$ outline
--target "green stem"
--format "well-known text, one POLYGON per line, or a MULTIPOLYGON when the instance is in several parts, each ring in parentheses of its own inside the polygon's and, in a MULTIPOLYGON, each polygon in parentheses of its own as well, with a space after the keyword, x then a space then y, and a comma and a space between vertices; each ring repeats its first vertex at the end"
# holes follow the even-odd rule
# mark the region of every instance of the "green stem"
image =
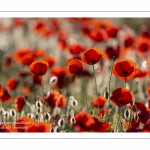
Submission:
POLYGON ((81 75, 82 79, 82 86, 85 98, 85 102, 87 107, 87 112, 89 112, 88 104, 87 99, 85 87, 85 83, 83 75, 81 75))
POLYGON ((95 82, 96 94, 97 100, 98 98, 98 92, 97 87, 96 76, 95 72, 94 65, 92 65, 93 67, 94 76, 95 82))
MULTIPOLYGON (((44 93, 44 87, 42 83, 42 75, 41 78, 41 86, 43 98, 44 103, 45 105, 44 93)), ((44 111, 45 111, 45 107, 43 106, 44 107, 44 111)))

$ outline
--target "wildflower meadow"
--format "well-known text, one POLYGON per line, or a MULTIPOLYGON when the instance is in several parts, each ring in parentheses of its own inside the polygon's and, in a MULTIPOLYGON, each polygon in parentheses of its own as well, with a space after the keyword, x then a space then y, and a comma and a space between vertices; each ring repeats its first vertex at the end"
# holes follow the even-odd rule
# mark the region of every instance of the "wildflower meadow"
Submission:
POLYGON ((45 18, 0 18, 0 132, 47 132, 51 133, 60 132, 109 132, 113 133, 120 132, 150 132, 150 19, 130 18, 45 18))

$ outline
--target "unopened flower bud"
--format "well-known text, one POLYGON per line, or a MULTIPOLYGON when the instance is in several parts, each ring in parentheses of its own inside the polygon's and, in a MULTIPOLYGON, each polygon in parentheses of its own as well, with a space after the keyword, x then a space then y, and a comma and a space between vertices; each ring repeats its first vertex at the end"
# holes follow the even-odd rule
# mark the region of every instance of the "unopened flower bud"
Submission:
POLYGON ((75 117, 71 117, 70 119, 70 123, 73 124, 77 123, 76 122, 76 121, 75 117))
POLYGON ((124 115, 125 119, 129 118, 130 117, 130 113, 129 109, 127 109, 124 111, 124 115))
POLYGON ((54 129, 54 132, 60 132, 61 131, 59 127, 57 125, 54 129))
POLYGON ((134 116, 135 121, 138 122, 139 118, 138 114, 136 113, 134 116))
POLYGON ((49 113, 45 113, 44 116, 45 120, 50 121, 51 117, 49 113))
POLYGON ((40 106, 38 109, 37 107, 37 112, 40 113, 42 112, 42 108, 40 106))
POLYGON ((65 119, 64 118, 60 118, 58 122, 58 126, 62 127, 63 126, 65 125, 65 119))
POLYGON ((76 107, 78 105, 78 101, 76 99, 72 99, 70 103, 72 105, 70 106, 76 107))
POLYGON ((131 107, 133 107, 135 103, 135 100, 133 100, 130 104, 131 107))
POLYGON ((54 77, 51 77, 49 81, 51 86, 52 85, 53 85, 57 83, 58 81, 58 77, 56 76, 52 76, 54 77))
POLYGON ((107 86, 104 93, 104 97, 108 100, 109 96, 109 91, 108 93, 107 86))
POLYGON ((42 105, 41 101, 37 101, 36 104, 37 109, 38 108, 42 107, 42 105))
POLYGON ((15 117, 16 117, 16 111, 13 109, 11 109, 10 112, 10 116, 15 117))

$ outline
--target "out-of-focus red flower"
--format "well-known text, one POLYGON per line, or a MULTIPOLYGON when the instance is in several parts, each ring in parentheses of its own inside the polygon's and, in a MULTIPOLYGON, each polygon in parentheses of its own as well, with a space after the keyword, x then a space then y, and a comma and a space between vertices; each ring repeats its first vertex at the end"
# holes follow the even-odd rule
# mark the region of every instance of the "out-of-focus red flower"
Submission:
POLYGON ((24 24, 25 23, 25 19, 23 18, 12 18, 13 24, 15 27, 22 27, 24 24))
POLYGON ((74 124, 73 125, 77 131, 82 132, 86 132, 90 131, 93 132, 91 131, 98 132, 107 132, 105 131, 109 130, 110 126, 108 123, 104 122, 102 122, 96 118, 90 115, 85 112, 81 112, 75 115, 76 123, 74 124))
POLYGON ((38 76, 42 76, 46 73, 49 66, 47 62, 45 61, 37 61, 33 62, 31 65, 30 63, 29 69, 34 75, 38 76))
POLYGON ((110 26, 106 28, 106 30, 107 36, 111 38, 112 37, 116 37, 119 30, 120 29, 116 26, 110 26))
POLYGON ((13 60, 12 55, 10 55, 8 56, 5 58, 4 57, 3 64, 5 68, 10 68, 12 65, 12 58, 13 60))
POLYGON ((82 61, 78 59, 73 59, 71 60, 70 60, 67 66, 67 68, 68 72, 72 75, 81 75, 83 71, 83 68, 82 61))
MULTIPOLYGON (((64 107, 66 104, 66 97, 58 91, 56 90, 52 90, 51 92, 50 90, 50 95, 48 95, 45 97, 46 101, 48 104, 50 108, 54 108, 57 104, 57 107, 64 107)), ((44 103, 42 99, 41 101, 44 103)))
POLYGON ((123 79, 126 80, 127 77, 135 73, 136 63, 131 60, 120 60, 122 61, 118 61, 118 62, 114 64, 113 71, 113 73, 114 75, 123 79))
POLYGON ((26 129, 27 131, 29 127, 33 124, 35 124, 35 121, 32 119, 27 117, 23 117, 18 119, 17 118, 15 126, 19 133, 20 132, 26 132, 26 129))
POLYGON ((50 132, 51 130, 51 125, 45 122, 41 122, 39 123, 35 123, 30 125, 25 131, 26 132, 50 132))
POLYGON ((66 67, 58 66, 54 67, 51 69, 50 75, 52 76, 56 76, 58 79, 58 80, 56 84, 56 86, 60 88, 61 89, 65 87, 69 84, 73 82, 75 78, 74 77, 74 76, 69 75, 69 74, 66 67))
POLYGON ((150 132, 150 119, 148 119, 147 123, 144 124, 144 128, 143 128, 142 132, 150 132))
POLYGON ((81 56, 81 60, 85 63, 91 65, 93 65, 100 61, 103 55, 103 53, 100 49, 96 48, 93 48, 89 49, 85 51, 84 52, 81 56))
POLYGON ((13 91, 14 90, 17 88, 19 81, 18 81, 14 78, 9 78, 6 83, 9 90, 13 91))
POLYGON ((31 52, 31 49, 27 48, 21 48, 17 50, 16 50, 13 55, 13 59, 18 63, 22 65, 30 65, 35 59, 35 58, 31 52))
POLYGON ((49 68, 53 66, 56 62, 56 61, 55 57, 51 56, 47 56, 45 57, 44 57, 43 61, 45 61, 49 64, 49 68))
POLYGON ((37 23, 36 21, 34 25, 33 23, 33 28, 32 28, 35 32, 41 36, 47 37, 53 34, 54 30, 53 32, 53 29, 52 29, 43 22, 41 21, 37 21, 37 23))
POLYGON ((124 46, 127 48, 132 46, 134 42, 134 38, 130 36, 127 36, 124 40, 124 46))
POLYGON ((139 117, 140 122, 145 123, 148 121, 149 117, 149 112, 148 112, 146 107, 143 103, 139 102, 135 102, 135 104, 133 108, 133 111, 135 111, 135 106, 136 106, 138 110, 137 113, 139 117))
POLYGON ((5 88, 0 85, 0 102, 12 102, 13 99, 5 88))
POLYGON ((68 48, 71 54, 75 55, 79 55, 84 49, 83 46, 79 45, 81 44, 74 43, 76 44, 72 44, 68 45, 68 48))
POLYGON ((36 58, 45 56, 46 55, 46 51, 42 49, 34 49, 32 52, 34 57, 36 58))
POLYGON ((114 55, 116 58, 119 58, 121 50, 121 47, 119 45, 115 48, 111 47, 112 46, 107 47, 104 54, 107 58, 112 59, 114 55))
POLYGON ((98 116, 104 116, 104 114, 109 114, 109 110, 107 109, 102 109, 98 112, 98 116))
POLYGON ((15 99, 14 104, 15 102, 15 109, 18 111, 22 110, 25 104, 25 98, 23 96, 19 96, 15 99))
POLYGON ((132 92, 129 90, 125 88, 116 88, 118 89, 114 90, 110 99, 111 99, 111 101, 120 107, 120 106, 124 106, 127 105, 127 104, 132 102, 134 98, 132 92))
POLYGON ((21 90, 23 94, 28 95, 30 95, 31 94, 33 89, 31 91, 31 88, 27 86, 22 86, 21 90))
POLYGON ((144 53, 150 52, 150 43, 149 39, 142 37, 138 37, 135 43, 135 47, 141 54, 144 53))
POLYGON ((95 107, 103 107, 105 104, 106 100, 104 96, 100 96, 96 97, 92 99, 92 103, 94 106, 95 107))

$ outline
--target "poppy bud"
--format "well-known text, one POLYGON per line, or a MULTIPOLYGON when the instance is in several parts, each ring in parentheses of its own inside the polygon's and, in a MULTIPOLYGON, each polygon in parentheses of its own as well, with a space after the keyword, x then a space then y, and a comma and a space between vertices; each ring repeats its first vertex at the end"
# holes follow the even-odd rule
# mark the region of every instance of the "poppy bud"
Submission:
POLYGON ((52 134, 54 132, 54 128, 52 128, 51 131, 52 134))
POLYGON ((135 100, 133 100, 130 104, 131 107, 133 107, 135 103, 135 100))
POLYGON ((60 132, 61 131, 59 127, 57 125, 54 129, 54 132, 60 132))
POLYGON ((93 110, 91 108, 89 111, 90 116, 91 115, 93 115, 93 110))
POLYGON ((39 119, 39 115, 37 113, 35 116, 36 121, 37 120, 39 119))
POLYGON ((44 116, 45 120, 46 120, 50 121, 51 117, 49 113, 45 113, 44 116))
POLYGON ((13 109, 10 110, 10 115, 13 117, 17 116, 16 115, 16 111, 13 109))
POLYGON ((130 117, 130 113, 129 109, 127 109, 124 111, 124 115, 125 119, 129 118, 130 117))
POLYGON ((3 118, 8 119, 9 119, 9 118, 10 114, 9 116, 10 113, 6 111, 3 113, 3 118))
POLYGON ((28 113, 27 116, 28 117, 33 119, 34 118, 34 114, 32 113, 28 113))
POLYGON ((76 122, 76 120, 74 116, 70 118, 70 122, 71 124, 75 124, 76 122))
POLYGON ((51 86, 52 85, 53 85, 57 83, 58 81, 58 77, 56 76, 52 76, 54 77, 51 77, 49 81, 51 86))
POLYGON ((108 93, 107 86, 105 89, 104 96, 108 101, 109 95, 109 91, 108 93))
POLYGON ((36 102, 36 107, 38 108, 42 107, 42 103, 39 101, 36 102))
POLYGON ((65 125, 65 119, 64 118, 60 118, 58 122, 58 126, 62 127, 63 126, 65 125))
POLYGON ((138 114, 136 113, 134 116, 135 121, 138 122, 139 118, 138 114))
POLYGON ((74 115, 74 111, 72 109, 70 112, 71 117, 75 116, 74 115))
POLYGON ((42 112, 42 108, 40 107, 37 109, 38 113, 41 113, 42 112))
POLYGON ((3 114, 5 110, 2 108, 0 108, 0 115, 4 115, 3 114))
POLYGON ((76 99, 72 99, 74 100, 71 100, 71 106, 76 107, 78 105, 78 101, 76 99))

